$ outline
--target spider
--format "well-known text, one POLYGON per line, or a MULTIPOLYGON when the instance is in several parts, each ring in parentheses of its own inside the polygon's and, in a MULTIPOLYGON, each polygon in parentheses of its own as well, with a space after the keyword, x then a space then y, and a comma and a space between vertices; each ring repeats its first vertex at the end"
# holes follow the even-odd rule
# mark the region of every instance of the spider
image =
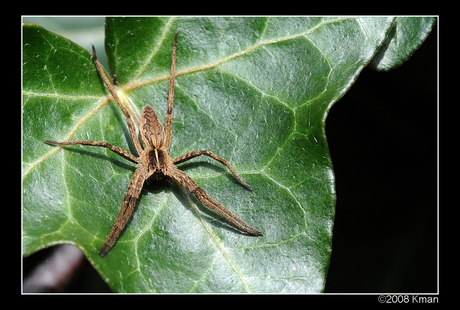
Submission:
POLYGON ((125 115, 131 138, 138 155, 138 157, 123 149, 105 142, 77 140, 79 141, 58 142, 50 140, 44 142, 61 146, 72 145, 84 145, 104 147, 138 165, 131 179, 119 213, 111 230, 105 242, 97 253, 104 257, 115 244, 132 213, 145 182, 150 179, 161 179, 168 177, 174 180, 189 191, 202 203, 211 210, 220 215, 243 231, 251 235, 261 236, 262 232, 250 226, 211 197, 191 178, 175 166, 201 155, 208 156, 226 166, 240 183, 250 191, 252 187, 242 180, 228 161, 207 150, 193 151, 172 159, 169 154, 172 132, 172 116, 175 78, 177 32, 175 32, 171 61, 171 70, 169 84, 169 95, 164 129, 154 109, 149 105, 145 105, 142 109, 139 129, 140 133, 140 139, 138 138, 133 120, 114 89, 97 58, 96 49, 92 46, 94 62, 101 77, 108 88, 112 97, 125 115))

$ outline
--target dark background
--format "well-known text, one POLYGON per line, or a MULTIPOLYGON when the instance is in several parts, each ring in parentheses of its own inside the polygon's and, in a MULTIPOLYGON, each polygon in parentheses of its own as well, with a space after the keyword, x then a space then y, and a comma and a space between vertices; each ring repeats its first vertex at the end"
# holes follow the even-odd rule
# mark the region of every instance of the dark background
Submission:
MULTIPOLYGON (((348 93, 331 108, 326 125, 326 131, 336 178, 337 201, 333 240, 333 250, 325 289, 325 293, 364 292, 399 292, 406 293, 437 292, 437 115, 438 111, 437 94, 437 25, 431 34, 409 60, 400 67, 387 73, 364 69, 348 93)), ((86 262, 65 292, 109 292, 110 290, 89 263, 86 262)), ((24 277, 41 261, 53 252, 52 247, 24 259, 24 277)))
POLYGON ((437 292, 437 112, 437 25, 432 32, 408 61, 398 68, 386 73, 364 69, 348 93, 331 108, 326 124, 326 131, 336 178, 337 200, 333 239, 332 254, 325 292, 437 292))

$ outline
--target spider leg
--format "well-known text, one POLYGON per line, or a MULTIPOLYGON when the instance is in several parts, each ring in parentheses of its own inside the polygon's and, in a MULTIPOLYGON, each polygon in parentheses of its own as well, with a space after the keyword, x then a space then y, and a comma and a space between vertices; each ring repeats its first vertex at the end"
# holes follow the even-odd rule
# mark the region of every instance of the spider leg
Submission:
POLYGON ((115 153, 135 163, 139 163, 139 159, 127 151, 123 149, 116 146, 114 146, 106 142, 90 141, 79 140, 75 141, 62 142, 58 142, 50 140, 45 140, 46 143, 54 144, 63 146, 68 145, 84 145, 95 146, 104 147, 109 149, 115 153))
POLYGON ((98 62, 96 51, 94 46, 92 46, 93 54, 93 58, 97 69, 101 77, 108 88, 113 98, 120 108, 125 116, 132 140, 137 152, 140 156, 143 150, 140 144, 140 142, 137 136, 135 126, 133 120, 132 120, 128 111, 118 96, 115 89, 114 89, 105 73, 103 68, 99 61, 98 62))
POLYGON ((181 185, 194 195, 201 202, 207 207, 211 210, 222 216, 237 227, 246 232, 252 235, 259 236, 264 234, 262 232, 250 226, 218 202, 211 197, 202 189, 198 185, 195 181, 182 171, 173 166, 168 168, 167 175, 177 181, 181 185))
POLYGON ((203 155, 210 157, 226 166, 240 183, 248 189, 252 191, 252 187, 242 180, 241 178, 227 160, 224 159, 209 151, 205 150, 202 151, 195 151, 184 154, 174 159, 173 162, 175 165, 189 160, 193 158, 198 156, 203 155))
POLYGON ((172 52, 171 63, 171 67, 169 87, 169 91, 167 111, 165 123, 166 135, 165 137, 164 148, 168 153, 169 151, 172 134, 172 116, 173 104, 174 92, 175 80, 176 54, 177 33, 176 31, 174 38, 174 42, 172 52))
POLYGON ((139 167, 131 179, 130 183, 128 187, 127 193, 124 198, 122 206, 111 230, 105 242, 98 252, 102 257, 106 255, 113 246, 117 240, 121 232, 125 226, 131 215, 138 199, 145 180, 145 172, 143 167, 139 167))

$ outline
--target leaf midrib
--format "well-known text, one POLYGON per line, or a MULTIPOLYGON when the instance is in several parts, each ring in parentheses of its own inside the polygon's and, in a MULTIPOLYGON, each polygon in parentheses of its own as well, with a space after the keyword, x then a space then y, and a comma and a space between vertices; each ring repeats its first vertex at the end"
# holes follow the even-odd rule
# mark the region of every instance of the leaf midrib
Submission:
MULTIPOLYGON (((348 17, 346 18, 341 18, 325 21, 320 23, 314 27, 304 32, 297 34, 289 36, 282 37, 278 39, 271 40, 261 41, 250 47, 244 50, 229 56, 210 64, 193 67, 186 69, 181 70, 176 72, 176 77, 183 75, 190 74, 200 71, 208 70, 218 66, 224 63, 249 53, 253 50, 262 46, 267 45, 278 43, 284 41, 292 40, 301 37, 306 36, 316 30, 323 26, 334 23, 339 22, 346 20, 352 19, 354 18, 348 17)), ((153 78, 142 81, 136 81, 130 82, 121 86, 121 88, 125 93, 129 93, 137 89, 142 87, 169 79, 171 75, 163 75, 158 77, 153 78)), ((147 66, 148 63, 143 66, 147 66)))
MULTIPOLYGON (((316 30, 326 25, 357 18, 353 17, 345 17, 323 21, 315 26, 306 31, 301 33, 272 40, 261 41, 250 47, 242 51, 229 56, 213 63, 207 65, 203 65, 181 70, 176 72, 176 77, 201 71, 212 69, 224 63, 244 55, 261 46, 273 44, 284 41, 291 40, 301 37, 306 36, 316 30)), ((88 113, 78 120, 74 127, 72 128, 63 141, 67 141, 74 135, 81 125, 103 107, 112 99, 111 95, 107 95, 107 96, 99 98, 100 102, 95 108, 91 109, 88 113)), ((119 86, 120 91, 126 95, 135 90, 142 87, 169 79, 171 75, 165 75, 143 81, 135 81, 119 86)), ((29 166, 29 168, 23 172, 22 179, 24 179, 30 172, 56 152, 63 147, 62 146, 58 146, 46 153, 29 166)), ((53 97, 60 96, 59 94, 53 94, 53 97)), ((125 102, 126 104, 131 106, 131 102, 125 102)), ((132 105, 129 110, 134 111, 132 105)), ((27 92, 23 91, 24 95, 27 92)))

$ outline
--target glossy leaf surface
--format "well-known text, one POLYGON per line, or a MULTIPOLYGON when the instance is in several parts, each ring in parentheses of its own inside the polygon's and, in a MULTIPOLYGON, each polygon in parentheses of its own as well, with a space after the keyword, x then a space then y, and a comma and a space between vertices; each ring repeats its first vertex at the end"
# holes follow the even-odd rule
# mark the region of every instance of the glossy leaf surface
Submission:
POLYGON ((386 40, 378 52, 369 65, 369 67, 378 71, 388 71, 398 67, 411 57, 414 52, 420 47, 431 31, 436 21, 436 17, 397 17, 395 20, 386 40))
POLYGON ((172 182, 152 181, 145 186, 132 218, 115 246, 104 259, 97 255, 117 215, 135 166, 106 149, 80 146, 61 148, 43 143, 44 139, 105 141, 135 153, 123 115, 115 103, 107 99, 107 91, 95 68, 90 54, 83 48, 38 26, 24 25, 23 86, 23 248, 25 256, 52 244, 71 243, 80 247, 113 290, 119 292, 320 292, 324 289, 330 257, 335 200, 334 179, 324 128, 328 110, 349 88, 380 47, 392 25, 392 18, 108 18, 106 22, 106 48, 108 61, 126 103, 139 114, 144 104, 150 104, 164 121, 166 109, 172 42, 175 31, 179 33, 177 52, 177 70, 171 154, 173 158, 190 151, 208 149, 229 161, 239 173, 253 188, 252 192, 242 187, 224 167, 206 158, 198 158, 179 166, 213 197, 252 226, 263 231, 263 237, 251 237, 239 232, 172 182))

